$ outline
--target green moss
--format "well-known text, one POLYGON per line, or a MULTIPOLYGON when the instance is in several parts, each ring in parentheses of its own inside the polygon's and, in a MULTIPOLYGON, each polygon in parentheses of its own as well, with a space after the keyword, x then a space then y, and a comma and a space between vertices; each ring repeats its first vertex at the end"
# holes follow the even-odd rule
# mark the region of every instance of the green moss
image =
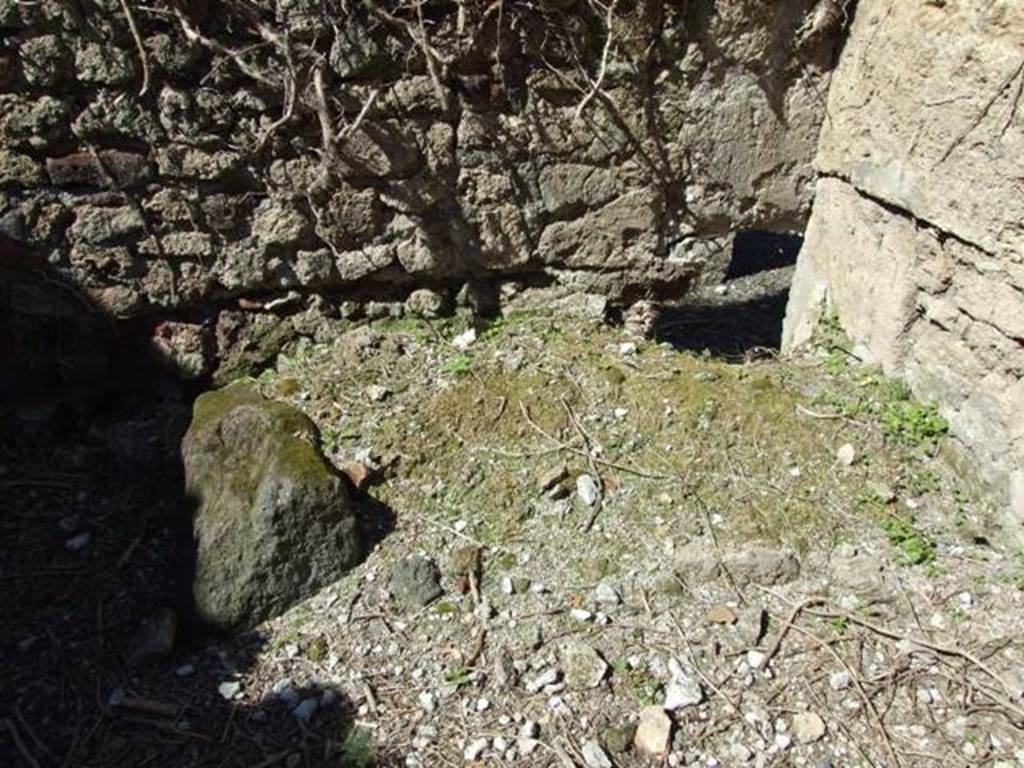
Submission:
POLYGON ((264 399, 250 384, 236 383, 224 388, 202 394, 195 402, 190 433, 202 434, 214 429, 240 407, 258 408, 266 422, 266 431, 244 436, 242 444, 233 446, 234 452, 218 464, 222 482, 241 503, 219 504, 218 508, 244 514, 248 505, 254 503, 260 481, 267 476, 267 469, 272 466, 275 472, 300 480, 308 486, 319 487, 337 482, 337 475, 320 453, 315 425, 304 413, 287 403, 264 399))
POLYGON ((263 399, 260 394, 251 386, 247 383, 235 383, 228 386, 201 394, 194 402, 192 423, 194 427, 202 428, 207 424, 221 419, 240 405, 260 403, 263 399))
POLYGON ((327 659, 329 648, 326 640, 323 636, 319 636, 310 641, 305 654, 308 659, 315 663, 321 663, 327 659))

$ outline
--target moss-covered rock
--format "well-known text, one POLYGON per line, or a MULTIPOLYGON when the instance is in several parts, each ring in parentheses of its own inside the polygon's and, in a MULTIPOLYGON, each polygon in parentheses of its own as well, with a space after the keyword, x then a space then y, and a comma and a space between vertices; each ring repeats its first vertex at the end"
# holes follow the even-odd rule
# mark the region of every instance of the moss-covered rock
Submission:
POLYGON ((354 495, 349 483, 329 466, 320 453, 315 426, 301 411, 285 403, 267 400, 249 386, 238 384, 201 395, 195 402, 192 422, 182 445, 187 491, 197 504, 192 525, 196 550, 192 594, 199 620, 221 631, 244 629, 276 615, 338 577, 358 562, 361 552, 354 495))

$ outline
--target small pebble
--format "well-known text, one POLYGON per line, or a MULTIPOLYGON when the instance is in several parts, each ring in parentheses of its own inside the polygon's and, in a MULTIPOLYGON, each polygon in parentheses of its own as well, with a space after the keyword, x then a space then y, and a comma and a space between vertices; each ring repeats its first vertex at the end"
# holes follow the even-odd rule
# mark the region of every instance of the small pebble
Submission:
POLYGON ((794 716, 792 725, 793 729, 793 733, 797 741, 803 744, 808 744, 820 740, 826 733, 826 725, 820 716, 814 713, 801 713, 794 716))
POLYGON ((560 679, 560 671, 556 668, 550 668, 526 684, 526 690, 530 693, 538 693, 546 687, 555 683, 560 679))
POLYGON ((570 612, 571 617, 582 622, 589 622, 594 618, 594 614, 590 611, 580 608, 573 608, 570 612))
POLYGON ((591 740, 584 743, 581 749, 581 753, 585 763, 590 768, 613 768, 613 764, 605 751, 597 741, 591 740))
POLYGON ((599 486, 593 477, 588 474, 581 474, 577 479, 576 486, 578 498, 587 506, 591 507, 595 506, 600 499, 601 495, 599 486))
POLYGON ((749 650, 746 655, 746 660, 749 667, 754 670, 759 669, 768 657, 762 652, 754 650, 749 650))
POLYGON ((227 700, 235 699, 241 692, 242 684, 236 681, 224 681, 218 687, 218 692, 221 697, 227 700))
POLYGON ((836 672, 830 675, 829 682, 831 688, 836 691, 840 691, 845 689, 850 686, 851 681, 850 674, 844 670, 836 672))
POLYGON ((81 550, 88 546, 91 537, 89 533, 81 533, 69 539, 65 543, 65 548, 71 551, 76 552, 81 550))
POLYGON ((487 738, 480 738, 471 742, 465 747, 463 755, 466 761, 471 762, 478 760, 491 744, 487 738))
POLYGON ((849 467, 853 465, 856 460, 856 452, 854 446, 849 443, 844 443, 837 451, 836 456, 838 461, 841 465, 849 467))
POLYGON ((317 710, 319 705, 317 698, 305 698, 296 707, 293 712, 296 717, 304 722, 308 722, 317 710))
POLYGON ((608 584, 604 582, 598 584, 594 591, 594 598, 597 603, 601 605, 617 605, 621 603, 621 597, 615 588, 608 584))

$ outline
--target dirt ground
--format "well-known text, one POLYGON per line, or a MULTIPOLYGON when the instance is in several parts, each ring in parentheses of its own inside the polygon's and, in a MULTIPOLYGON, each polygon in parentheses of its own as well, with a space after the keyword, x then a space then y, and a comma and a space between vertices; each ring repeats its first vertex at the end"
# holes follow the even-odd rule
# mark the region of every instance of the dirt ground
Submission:
POLYGON ((846 353, 839 327, 823 327, 820 348, 783 360, 771 351, 772 338, 699 345, 698 330, 715 324, 715 298, 702 307, 664 314, 653 340, 592 319, 528 312, 493 321, 392 319, 350 327, 326 343, 302 342, 253 381, 265 394, 294 402, 318 423, 325 455, 341 468, 358 464, 370 472, 368 514, 387 515, 388 529, 363 564, 332 586, 246 636, 197 643, 181 637, 171 657, 135 668, 123 661, 141 621, 172 602, 182 503, 172 457, 187 420, 188 396, 171 386, 98 422, 33 434, 8 434, 1 447, 3 613, 0 763, 29 766, 606 766, 1024 766, 1024 646, 1021 639, 1024 558, 994 523, 993 511, 949 466, 945 425, 936 412, 846 353), (444 595, 424 607, 407 607, 390 593, 394 564, 416 554, 437 564, 444 595))

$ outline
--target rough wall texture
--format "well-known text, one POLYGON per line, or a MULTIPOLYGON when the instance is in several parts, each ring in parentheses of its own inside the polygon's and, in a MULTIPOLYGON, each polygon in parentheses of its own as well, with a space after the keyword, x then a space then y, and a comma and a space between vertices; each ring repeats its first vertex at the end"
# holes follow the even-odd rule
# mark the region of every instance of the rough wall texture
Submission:
POLYGON ((817 0, 636 1, 615 3, 609 47, 605 12, 583 0, 493 4, 427 2, 421 24, 412 5, 366 0, 200 0, 122 5, 118 0, 0 0, 0 231, 35 248, 114 316, 162 320, 157 336, 187 373, 206 372, 213 350, 224 354, 258 326, 276 326, 276 315, 361 311, 392 312, 413 289, 427 286, 442 294, 486 302, 523 284, 557 286, 627 301, 640 295, 679 296, 703 269, 727 257, 733 232, 746 228, 799 232, 809 211, 815 149, 838 30, 817 0))
POLYGON ((1017 530, 1024 517, 1024 215, 1024 6, 1017 0, 952 0, 945 2, 861 0, 830 94, 829 113, 816 163, 821 178, 787 313, 784 344, 791 347, 806 341, 825 306, 834 309, 866 357, 880 361, 889 372, 904 374, 919 395, 937 400, 982 477, 1000 489, 1017 530))

